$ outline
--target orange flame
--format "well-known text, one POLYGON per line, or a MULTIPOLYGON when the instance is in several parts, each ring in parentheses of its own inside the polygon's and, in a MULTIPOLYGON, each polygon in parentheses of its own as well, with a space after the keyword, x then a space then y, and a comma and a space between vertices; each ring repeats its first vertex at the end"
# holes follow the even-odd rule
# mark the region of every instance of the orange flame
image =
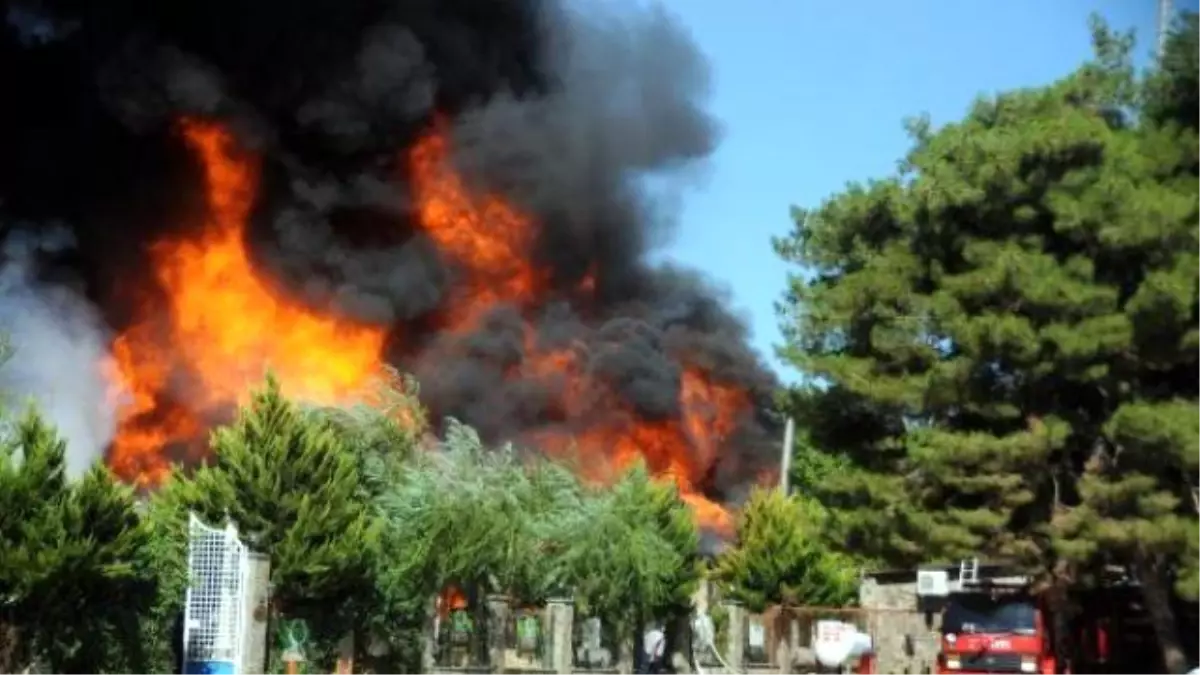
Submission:
POLYGON ((120 475, 144 484, 157 484, 170 468, 162 452, 164 445, 196 439, 206 414, 242 402, 270 366, 279 376, 285 394, 318 404, 332 404, 359 388, 377 371, 385 336, 382 330, 314 313, 277 293, 257 274, 244 242, 246 223, 254 203, 257 175, 251 160, 236 156, 229 133, 217 125, 188 121, 182 125, 183 135, 203 166, 209 217, 199 237, 158 241, 151 250, 154 273, 167 298, 167 309, 160 321, 148 306, 138 321, 115 339, 113 355, 130 400, 120 409, 120 425, 110 454, 112 466, 120 475), (188 409, 169 410, 162 402, 175 396, 186 397, 188 409), (185 385, 173 382, 183 373, 185 385), (185 392, 172 391, 172 387, 186 386, 185 392))
POLYGON ((468 600, 466 595, 458 588, 454 586, 447 586, 437 597, 436 607, 441 618, 445 619, 451 612, 468 608, 468 600))
MULTIPOLYGON (((736 426, 738 419, 751 410, 750 398, 743 392, 727 385, 712 383, 697 369, 685 369, 681 381, 680 405, 681 419, 647 421, 628 416, 616 418, 609 424, 591 429, 582 438, 574 439, 578 450, 590 457, 607 458, 607 462, 588 469, 592 476, 610 481, 614 473, 625 470, 640 458, 657 477, 674 482, 682 498, 692 509, 699 524, 723 535, 732 535, 735 524, 732 514, 723 506, 704 496, 698 489, 706 473, 716 461, 719 448, 736 426)), ((548 438, 544 444, 551 449, 562 445, 548 438)))
POLYGON ((464 269, 467 277, 460 280, 457 295, 451 298, 450 321, 452 329, 459 330, 472 327, 483 313, 503 302, 517 302, 536 298, 544 285, 544 278, 528 261, 534 233, 531 221, 502 200, 492 195, 476 197, 468 192, 459 176, 452 171, 447 161, 448 140, 440 129, 421 138, 410 153, 413 187, 422 228, 434 241, 441 252, 464 269))

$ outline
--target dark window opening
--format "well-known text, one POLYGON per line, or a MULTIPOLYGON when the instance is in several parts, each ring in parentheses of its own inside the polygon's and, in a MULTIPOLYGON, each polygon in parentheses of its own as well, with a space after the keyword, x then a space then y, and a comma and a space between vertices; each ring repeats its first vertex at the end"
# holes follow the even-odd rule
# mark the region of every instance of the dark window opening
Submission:
POLYGON ((1027 598, 1020 597, 1006 598, 993 598, 986 595, 965 595, 951 599, 945 612, 942 629, 944 633, 1001 633, 1034 634, 1036 609, 1033 603, 1027 598))

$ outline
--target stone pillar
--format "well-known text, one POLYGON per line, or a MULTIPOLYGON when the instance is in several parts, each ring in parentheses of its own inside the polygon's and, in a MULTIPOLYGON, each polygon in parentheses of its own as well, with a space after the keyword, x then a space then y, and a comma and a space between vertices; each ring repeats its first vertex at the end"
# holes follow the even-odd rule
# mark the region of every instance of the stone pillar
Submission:
POLYGON ((724 657, 731 672, 736 673, 745 672, 744 664, 745 626, 746 617, 743 605, 735 600, 725 600, 724 605, 728 617, 727 640, 724 657))
MULTIPOLYGON (((616 645, 618 652, 616 662, 618 673, 629 675, 634 673, 635 667, 641 658, 638 652, 642 647, 642 629, 640 625, 636 628, 629 628, 619 631, 618 644, 616 645)), ((636 625, 642 623, 638 621, 636 625)))
POLYGON ((352 675, 354 667, 355 645, 355 638, 354 631, 350 630, 338 641, 336 661, 334 670, 337 675, 352 675))
POLYGON ((546 644, 546 666, 555 673, 568 674, 573 670, 573 624, 574 604, 572 598, 553 598, 548 600, 546 608, 547 624, 544 629, 546 644))
POLYGON ((268 649, 268 627, 270 620, 270 560, 267 555, 251 552, 248 557, 248 573, 245 580, 242 637, 242 657, 241 672, 247 675, 261 675, 266 673, 268 649))
MULTIPOLYGON (((436 636, 435 623, 437 619, 437 594, 431 596, 426 606, 425 617, 422 633, 421 672, 432 673, 435 665, 437 634, 436 636)), ((441 630, 447 630, 447 626, 440 626, 441 630)))
POLYGON ((503 673, 506 665, 507 639, 507 630, 511 613, 511 602, 508 596, 500 594, 491 594, 486 597, 487 615, 487 627, 486 638, 487 642, 488 664, 491 672, 503 673))
POLYGON ((794 613, 788 606, 780 605, 774 619, 774 642, 771 646, 773 650, 774 661, 780 675, 786 675, 793 672, 794 649, 799 643, 799 625, 794 613))

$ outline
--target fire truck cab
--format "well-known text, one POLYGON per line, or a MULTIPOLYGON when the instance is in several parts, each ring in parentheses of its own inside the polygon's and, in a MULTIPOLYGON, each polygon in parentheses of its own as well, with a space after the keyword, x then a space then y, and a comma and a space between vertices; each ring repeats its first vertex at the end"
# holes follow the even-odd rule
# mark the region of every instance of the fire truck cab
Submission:
POLYGON ((1057 672, 1048 620, 1037 600, 1029 591, 1029 578, 1021 576, 1004 576, 993 573, 981 574, 977 559, 960 563, 958 578, 953 580, 948 570, 926 570, 918 573, 918 588, 922 595, 938 597, 940 609, 939 651, 934 672, 940 674, 1010 673, 1050 674, 1057 672))

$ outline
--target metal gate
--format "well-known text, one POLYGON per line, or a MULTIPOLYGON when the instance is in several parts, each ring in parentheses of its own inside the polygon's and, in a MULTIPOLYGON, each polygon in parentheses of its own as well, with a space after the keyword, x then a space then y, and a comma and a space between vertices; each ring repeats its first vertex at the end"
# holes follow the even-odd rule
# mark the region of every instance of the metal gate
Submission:
POLYGON ((185 603, 185 619, 183 629, 184 673, 234 675, 242 672, 242 639, 247 576, 249 571, 249 550, 239 539, 237 529, 231 523, 222 529, 209 527, 193 514, 189 514, 189 547, 188 552, 189 583, 185 603))

